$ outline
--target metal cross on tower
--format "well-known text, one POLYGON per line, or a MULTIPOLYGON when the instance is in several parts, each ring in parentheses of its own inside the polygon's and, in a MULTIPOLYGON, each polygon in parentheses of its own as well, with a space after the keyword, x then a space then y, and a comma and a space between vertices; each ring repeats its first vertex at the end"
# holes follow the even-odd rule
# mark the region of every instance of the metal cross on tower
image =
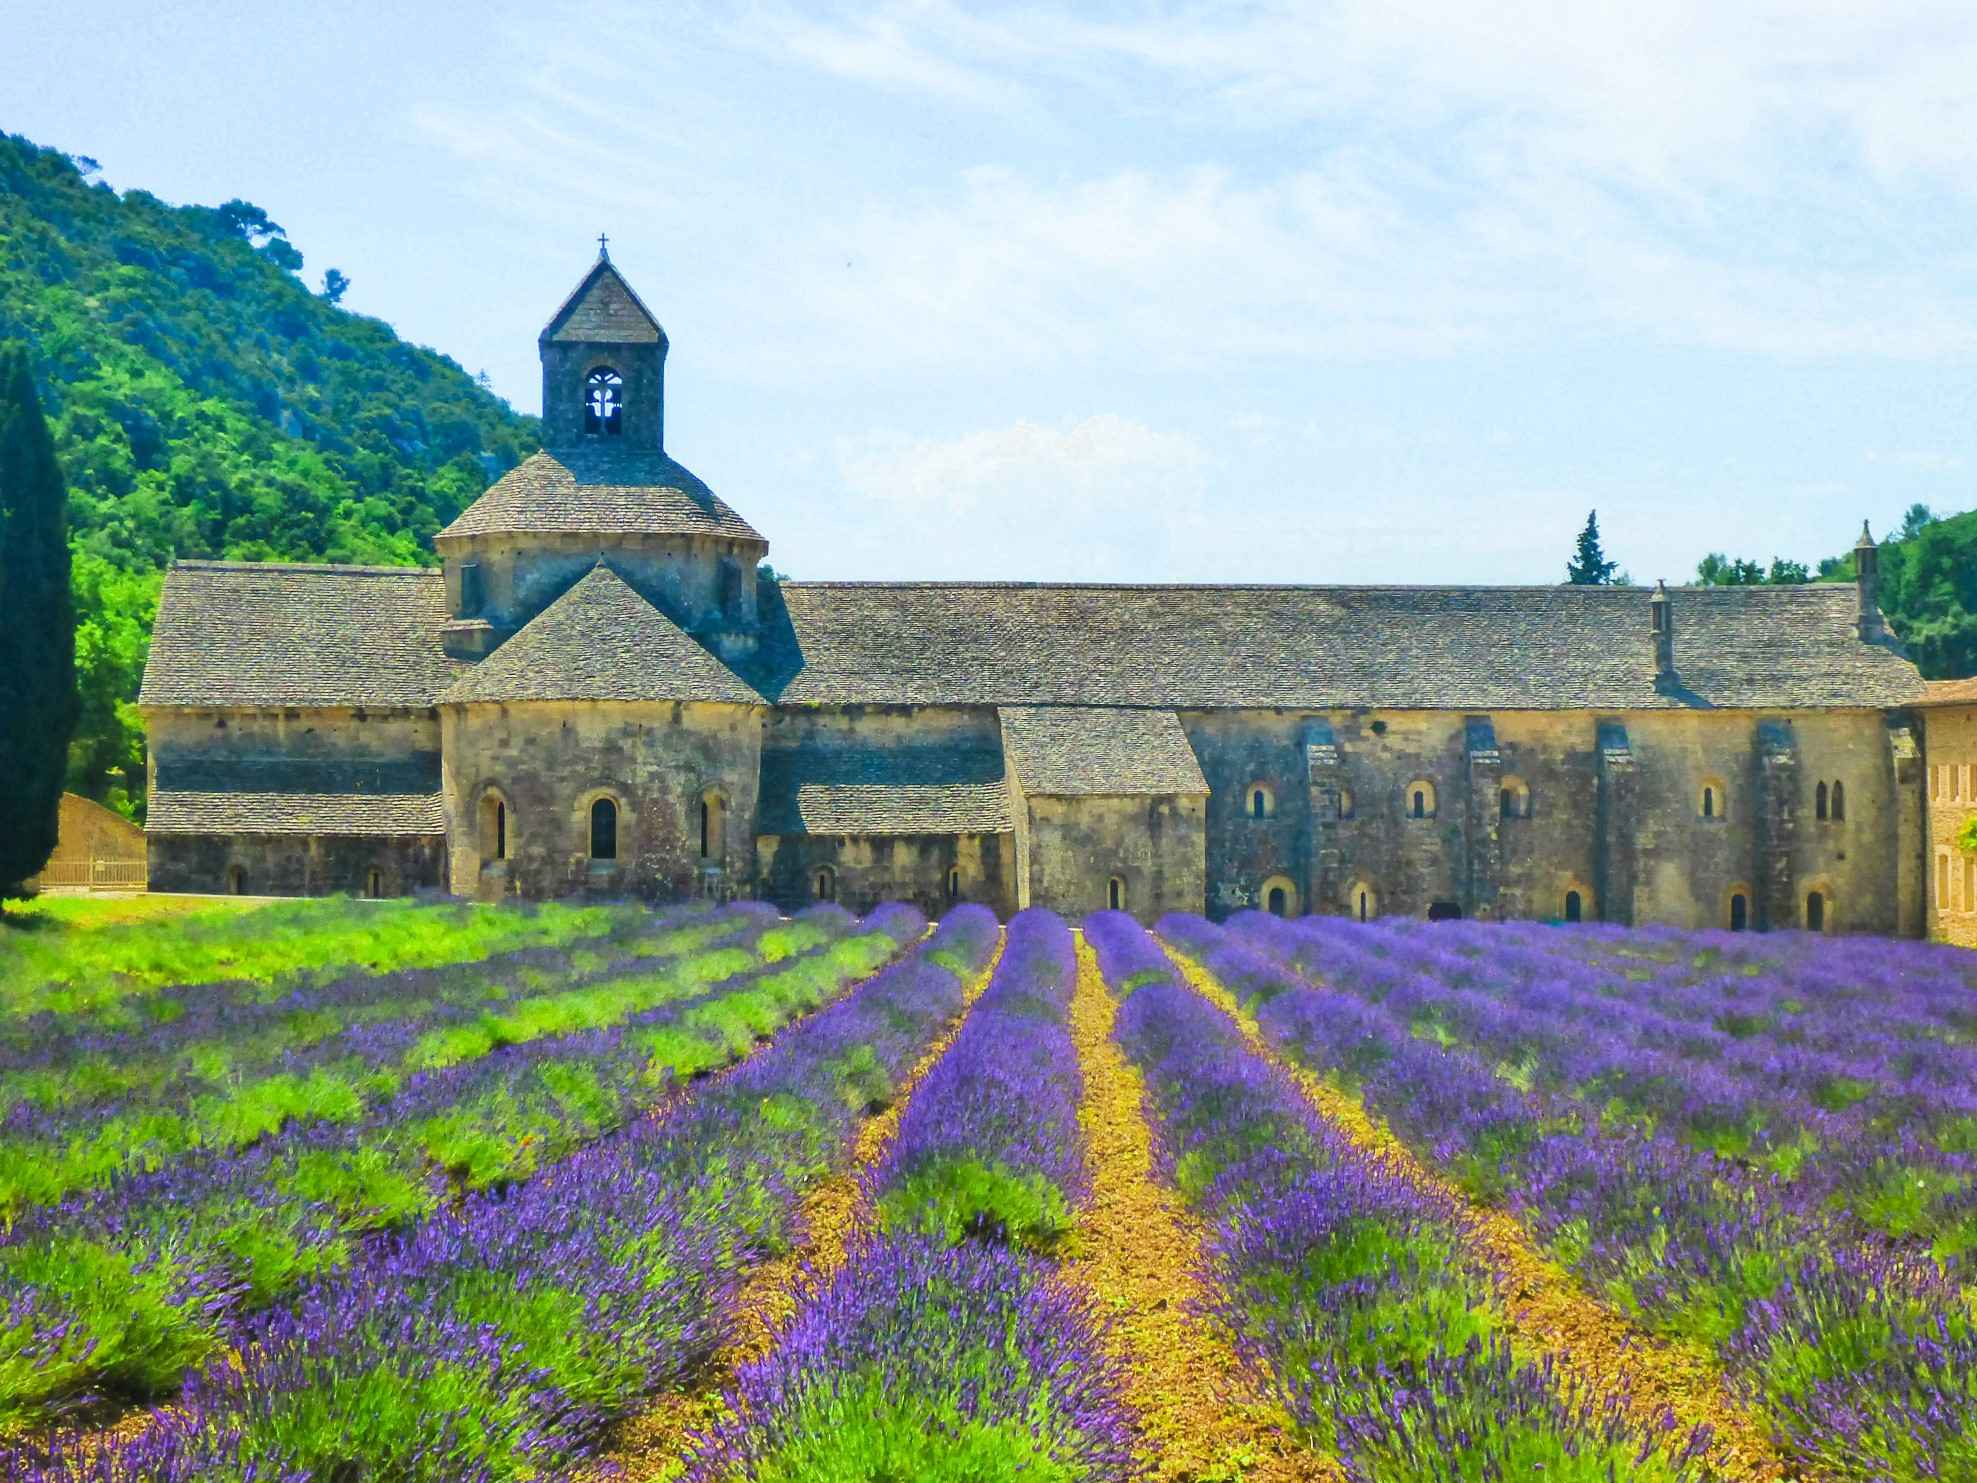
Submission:
POLYGON ((600 259, 608 259, 608 235, 601 232, 598 239, 600 252, 599 251, 600 259))

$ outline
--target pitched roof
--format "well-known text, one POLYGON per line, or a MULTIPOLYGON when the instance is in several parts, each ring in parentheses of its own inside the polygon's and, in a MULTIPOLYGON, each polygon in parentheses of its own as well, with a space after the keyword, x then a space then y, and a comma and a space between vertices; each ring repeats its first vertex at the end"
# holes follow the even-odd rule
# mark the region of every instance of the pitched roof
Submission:
POLYGON ((1205 794, 1210 790, 1178 717, 1170 710, 1058 706, 1054 707, 1003 707, 1000 712, 1006 753, 1024 794, 1035 796, 1117 796, 1205 794))
POLYGON ((1925 682, 1923 696, 1919 703, 1924 706, 1977 704, 1977 678, 1925 682))
POLYGON ((447 702, 512 702, 557 700, 692 701, 761 704, 763 699, 731 670, 658 611, 609 568, 601 563, 487 658, 461 675, 441 698, 447 702))
POLYGON ((995 746, 963 742, 880 748, 854 743, 821 740, 764 747, 756 829, 762 834, 863 835, 998 833, 1011 829, 1002 758, 995 746))
POLYGON ((139 701, 150 706, 364 706, 378 708, 431 706, 457 669, 442 650, 440 627, 447 619, 443 577, 436 569, 180 561, 167 572, 139 701))
POLYGON ((440 534, 439 539, 501 533, 530 533, 703 535, 760 542, 764 539, 692 473, 662 452, 603 443, 536 453, 503 476, 440 534))
POLYGON ((763 657, 765 693, 782 704, 813 703, 1475 709, 1881 708, 1911 704, 1923 695, 1919 674, 1891 643, 1863 643, 1856 634, 1854 588, 1845 584, 1670 589, 1679 686, 1666 694, 1655 689, 1646 589, 1557 587, 1359 587, 785 583, 779 588, 788 623, 763 657))
POLYGON ((666 343, 664 330, 608 258, 601 255, 555 313, 538 338, 543 342, 589 342, 613 344, 666 343))
POLYGON ((252 792, 155 790, 150 794, 145 833, 149 834, 444 835, 446 822, 440 793, 405 794, 252 792))

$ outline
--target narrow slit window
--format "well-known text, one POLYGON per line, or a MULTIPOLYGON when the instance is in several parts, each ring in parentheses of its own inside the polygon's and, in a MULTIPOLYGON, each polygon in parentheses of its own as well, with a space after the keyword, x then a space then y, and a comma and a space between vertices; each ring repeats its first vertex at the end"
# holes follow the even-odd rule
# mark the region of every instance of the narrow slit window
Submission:
POLYGON ((1702 796, 1702 817, 1706 819, 1713 819, 1716 815, 1716 804, 1714 788, 1705 787, 1702 796))
POLYGON ((958 900, 961 893, 961 874, 958 868, 951 868, 947 874, 946 891, 947 896, 950 901, 958 900))
POLYGON ((1820 821, 1826 821, 1829 817, 1829 794, 1828 785, 1823 781, 1817 784, 1816 793, 1816 818, 1820 821))
POLYGON ((1126 896, 1124 881, 1117 877, 1112 877, 1108 883, 1108 907, 1113 910, 1125 910, 1126 896))
POLYGON ((1835 781, 1832 786, 1831 819, 1836 822, 1845 820, 1845 797, 1843 782, 1835 781))
POLYGON ((834 901, 836 896, 835 872, 827 866, 817 870, 814 880, 814 896, 817 901, 834 901))
POLYGON ((590 858, 595 861, 616 861, 618 853, 618 807, 611 798, 599 798, 592 803, 590 811, 590 858))

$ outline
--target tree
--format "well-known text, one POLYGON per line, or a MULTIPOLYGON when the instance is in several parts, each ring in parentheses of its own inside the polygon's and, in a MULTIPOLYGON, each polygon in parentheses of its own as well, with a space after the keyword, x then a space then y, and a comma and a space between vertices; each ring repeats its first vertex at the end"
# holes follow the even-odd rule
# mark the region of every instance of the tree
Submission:
POLYGON ((1927 505, 1918 502, 1911 505, 1905 513, 1899 534, 1898 539, 1906 540, 1918 535, 1926 528, 1936 522, 1937 518, 1927 505))
POLYGON ((1696 574, 1697 585, 1707 586, 1741 586, 1762 585, 1765 580, 1765 570, 1758 562, 1743 558, 1730 559, 1722 553, 1710 552, 1699 562, 1696 574))
POLYGON ((68 745, 78 717, 65 486, 22 345, 0 348, 0 781, 0 899, 22 895, 25 881, 40 870, 55 847, 68 745))
POLYGON ((1806 563, 1774 556, 1764 581, 1769 585, 1792 585, 1808 583, 1812 580, 1811 572, 1806 563))
POLYGON ((329 304, 338 305, 350 285, 350 279, 339 269, 332 267, 326 271, 323 278, 322 296, 329 304))
POLYGON ((1577 540, 1575 558, 1568 563, 1568 585, 1611 585, 1618 563, 1605 559, 1597 523, 1597 511, 1589 511, 1587 522, 1577 540))

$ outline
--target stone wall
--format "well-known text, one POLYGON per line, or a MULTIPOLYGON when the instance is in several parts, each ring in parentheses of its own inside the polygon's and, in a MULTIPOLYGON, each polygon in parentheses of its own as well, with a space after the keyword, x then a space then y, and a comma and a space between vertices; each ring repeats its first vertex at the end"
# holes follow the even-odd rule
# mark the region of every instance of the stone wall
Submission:
POLYGON ((591 372, 604 366, 616 371, 622 379, 622 432, 610 440, 631 448, 662 449, 664 425, 664 375, 667 347, 663 342, 637 345, 601 345, 579 341, 543 342, 539 346, 542 369, 542 443, 547 448, 569 448, 597 435, 585 433, 586 383, 591 372))
POLYGON ((518 630, 589 572, 603 555, 626 582, 681 627, 694 632, 734 631, 751 633, 758 627, 757 567, 767 548, 763 543, 724 537, 694 536, 617 535, 606 545, 593 536, 550 534, 453 537, 442 542, 448 609, 456 618, 486 620, 501 636, 518 630), (480 593, 478 606, 468 603, 462 589, 462 567, 470 561, 475 566, 480 593))
POLYGON ((450 851, 449 877, 455 894, 480 897, 636 896, 656 900, 747 895, 755 878, 754 841, 762 713, 755 707, 691 703, 531 703, 442 707, 444 796, 450 851), (606 796, 618 807, 616 859, 590 858, 592 804, 606 796), (494 859, 488 821, 495 800, 505 805, 506 860, 494 859), (701 807, 712 799, 712 825, 702 853, 701 807))
POLYGON ((430 768, 431 787, 437 788, 441 730, 436 709, 369 710, 346 708, 150 710, 147 714, 149 784, 157 788, 161 762, 168 776, 174 763, 222 765, 233 776, 248 777, 257 763, 326 762, 374 764, 401 771, 408 763, 430 768))
POLYGON ((757 839, 758 896, 791 911, 821 899, 833 899, 860 914, 887 900, 908 901, 935 918, 960 901, 985 904, 1005 918, 1016 910, 1013 835, 1004 833, 876 836, 766 835, 757 839), (826 890, 819 892, 819 871, 827 871, 826 890), (950 873, 959 871, 959 878, 950 892, 950 873))
POLYGON ((1930 938, 1977 948, 1977 856, 1962 853, 1956 840, 1971 817, 1977 817, 1977 707, 1933 706, 1924 713, 1926 745, 1926 855, 1928 872, 1926 925, 1930 938))
POLYGON ((1913 931, 1916 885, 1903 886, 1904 819, 1915 805, 1916 782, 1899 780, 1906 733, 1877 712, 1818 711, 1764 718, 1749 713, 1670 711, 1601 718, 1591 713, 1338 712, 1326 716, 1256 711, 1184 713, 1183 720, 1212 790, 1207 813, 1208 908, 1216 916, 1264 902, 1266 883, 1283 876, 1300 884, 1299 910, 1348 913, 1365 889, 1379 912, 1424 915, 1432 908, 1485 918, 1559 918, 1575 894, 1584 918, 1697 926, 1728 926, 1732 893, 1742 893, 1751 927, 1804 925, 1809 894, 1822 895, 1827 930, 1913 931), (1818 820, 1814 802, 1820 781, 1845 784, 1846 818, 1818 820), (1259 785, 1273 802, 1260 819, 1250 804, 1259 785), (1701 814, 1702 788, 1712 789, 1711 816, 1701 814))
POLYGON ((1024 803, 1025 868, 1018 905, 1049 908, 1073 919, 1110 906, 1109 883, 1117 878, 1124 890, 1124 908, 1147 922, 1168 911, 1202 911, 1205 892, 1206 800, 1198 796, 1057 797, 1029 796, 1024 803))
POLYGON ((149 840, 149 887, 152 891, 289 896, 354 895, 400 896, 444 888, 446 844, 441 836, 236 835, 153 835, 149 840))

